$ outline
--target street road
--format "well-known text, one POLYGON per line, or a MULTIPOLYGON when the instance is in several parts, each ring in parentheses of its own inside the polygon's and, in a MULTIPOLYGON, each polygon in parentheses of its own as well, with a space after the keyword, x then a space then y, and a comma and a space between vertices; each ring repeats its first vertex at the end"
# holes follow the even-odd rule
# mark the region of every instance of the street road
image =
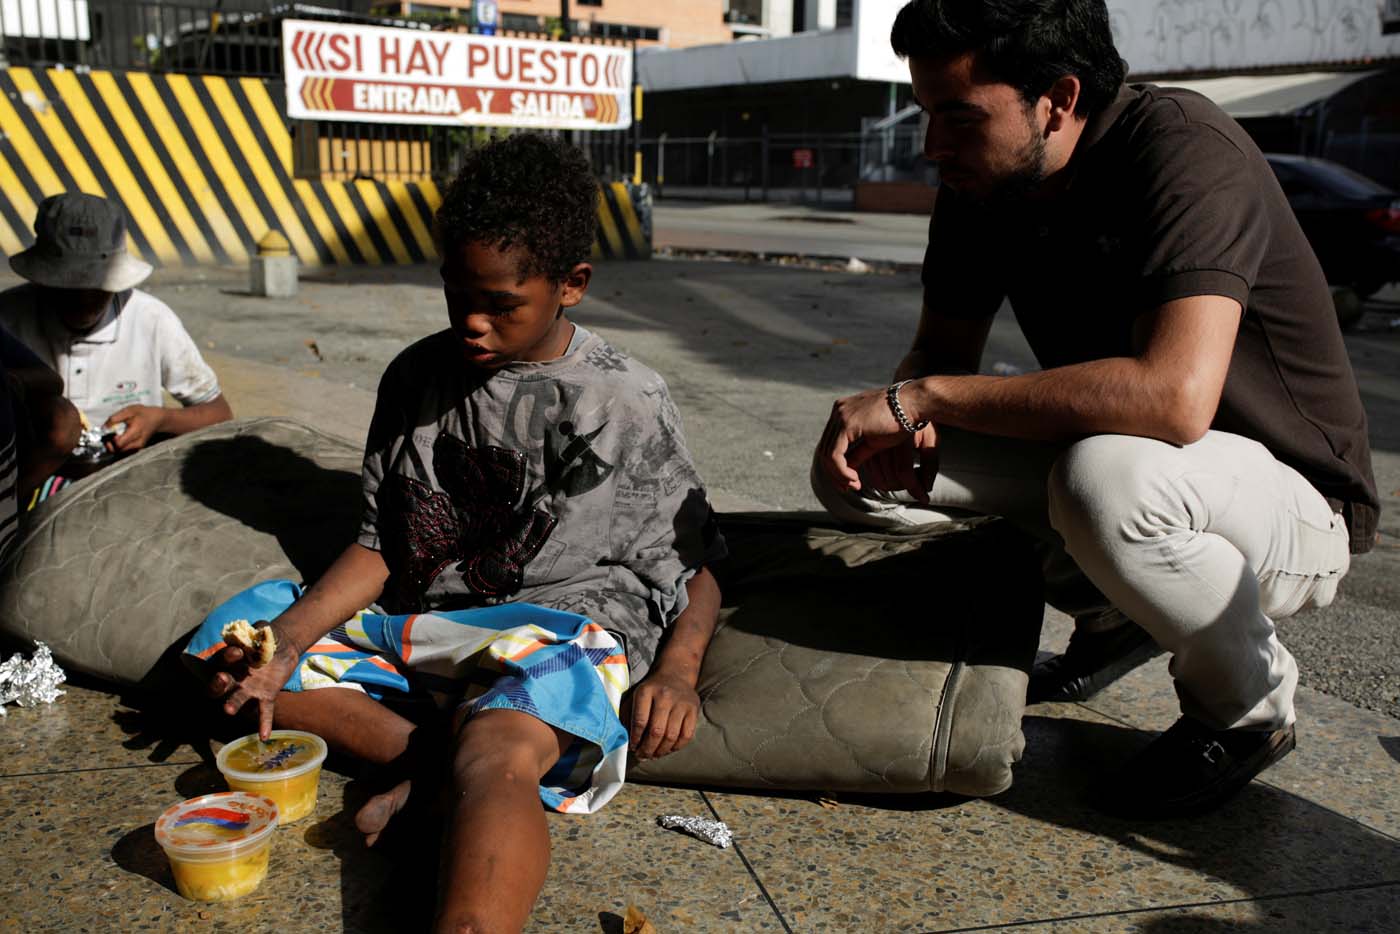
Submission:
MULTIPOLYGON (((663 373, 681 410, 687 436, 703 477, 731 503, 782 509, 816 509, 807 481, 810 456, 834 397, 885 383, 913 333, 920 301, 917 273, 853 274, 738 262, 659 260, 650 263, 599 263, 592 288, 574 317, 663 373)), ((248 297, 245 271, 170 270, 158 272, 149 288, 174 306, 199 344, 231 365, 247 359, 325 381, 329 397, 354 385, 366 408, 385 364, 409 342, 447 325, 436 268, 422 266, 315 270, 304 274, 300 296, 290 301, 248 297)), ((1359 705, 1400 717, 1400 430, 1400 327, 1400 295, 1392 290, 1389 302, 1375 303, 1347 341, 1370 416, 1377 477, 1384 500, 1381 543, 1371 554, 1357 558, 1334 606, 1280 622, 1281 639, 1298 657, 1304 683, 1359 705)), ((1035 364, 1012 319, 1003 311, 994 326, 983 368, 989 371, 999 363, 1030 369, 1035 364)), ((236 414, 241 399, 230 396, 236 414)))
MULTIPOLYGON (((834 397, 885 383, 912 336, 918 313, 918 273, 853 274, 755 263, 654 259, 649 263, 602 263, 575 318, 662 372, 682 412, 688 439, 707 484, 725 493, 725 502, 755 508, 817 508, 808 485, 809 459, 834 397)), ((255 361, 364 391, 365 406, 387 362, 406 344, 447 324, 435 266, 307 270, 295 301, 248 297, 244 270, 160 270, 149 287, 179 312, 199 346, 221 357, 255 361)), ((1400 717, 1400 410, 1400 301, 1400 291, 1391 290, 1388 301, 1374 302, 1347 343, 1370 418, 1376 474, 1385 502, 1380 546, 1356 560, 1334 606, 1280 622, 1281 639, 1298 657, 1304 683, 1369 709, 1400 717)), ((983 365, 1032 368, 1036 361, 1005 310, 996 321, 983 365)), ((826 238, 826 225, 780 220, 789 209, 767 209, 762 216, 730 219, 756 239, 789 225, 799 232, 770 242, 768 252, 791 253, 813 227, 826 238)), ((900 250, 899 237, 911 237, 909 218, 883 218, 862 227, 862 242, 900 250)), ((0 276, 0 288, 13 284, 13 277, 0 276)))
POLYGON ((695 251, 743 252, 849 258, 898 263, 921 263, 927 238, 928 217, 921 215, 859 213, 788 204, 726 204, 670 201, 657 203, 654 208, 654 246, 695 251))

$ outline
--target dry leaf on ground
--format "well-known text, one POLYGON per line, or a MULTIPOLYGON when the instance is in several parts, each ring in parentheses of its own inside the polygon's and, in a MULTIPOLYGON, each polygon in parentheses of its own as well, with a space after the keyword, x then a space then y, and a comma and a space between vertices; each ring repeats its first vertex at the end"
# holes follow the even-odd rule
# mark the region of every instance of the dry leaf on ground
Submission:
POLYGON ((658 934, 655 927, 641 910, 634 905, 628 905, 624 918, 623 929, 624 934, 658 934))

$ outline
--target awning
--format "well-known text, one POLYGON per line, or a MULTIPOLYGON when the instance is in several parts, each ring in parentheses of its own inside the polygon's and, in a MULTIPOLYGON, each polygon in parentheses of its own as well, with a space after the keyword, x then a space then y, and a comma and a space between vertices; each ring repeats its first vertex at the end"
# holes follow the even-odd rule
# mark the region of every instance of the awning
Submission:
POLYGON ((1327 99, 1349 86, 1376 73, 1372 71, 1351 71, 1347 72, 1314 72, 1280 75, 1254 76, 1236 76, 1184 81, 1175 81, 1165 78, 1155 82, 1160 85, 1185 88, 1206 96, 1234 118, 1254 118, 1284 115, 1295 112, 1315 102, 1327 99))

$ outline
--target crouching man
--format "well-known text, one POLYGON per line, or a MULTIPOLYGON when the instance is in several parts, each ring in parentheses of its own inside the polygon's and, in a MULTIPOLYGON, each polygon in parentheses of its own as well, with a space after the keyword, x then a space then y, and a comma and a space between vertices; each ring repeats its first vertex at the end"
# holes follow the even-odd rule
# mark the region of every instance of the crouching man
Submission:
POLYGON ((1111 779, 1096 800, 1120 814, 1161 817, 1209 810, 1294 747, 1296 662, 1276 637, 1273 620, 1332 600, 1353 554, 1371 548, 1379 515, 1364 413, 1322 272, 1267 164, 1249 137, 1209 100, 1184 90, 1122 84, 1126 67, 1114 48, 1104 0, 913 0, 896 17, 893 48, 909 62, 915 96, 929 116, 925 151, 942 175, 923 270, 923 310, 916 338, 889 385, 837 400, 815 456, 814 487, 830 511, 847 520, 887 525, 931 522, 953 509, 1004 515, 1046 541, 1048 595, 1078 617, 1068 651, 1034 671, 1030 699, 1081 699, 1161 649, 1169 652, 1183 717, 1111 779), (1009 377, 976 376, 993 315, 1007 298, 1043 370, 1009 377))

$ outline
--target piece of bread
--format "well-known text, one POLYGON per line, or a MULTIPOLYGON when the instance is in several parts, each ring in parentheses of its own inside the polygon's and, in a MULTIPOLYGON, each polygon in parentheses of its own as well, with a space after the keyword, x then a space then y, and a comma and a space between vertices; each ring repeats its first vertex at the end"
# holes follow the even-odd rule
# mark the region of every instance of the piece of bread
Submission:
POLYGON ((222 636, 226 643, 241 648, 245 653, 250 667, 259 667, 271 661, 276 651, 276 642, 274 633, 269 626, 253 627, 246 618, 229 622, 222 631, 222 636))

